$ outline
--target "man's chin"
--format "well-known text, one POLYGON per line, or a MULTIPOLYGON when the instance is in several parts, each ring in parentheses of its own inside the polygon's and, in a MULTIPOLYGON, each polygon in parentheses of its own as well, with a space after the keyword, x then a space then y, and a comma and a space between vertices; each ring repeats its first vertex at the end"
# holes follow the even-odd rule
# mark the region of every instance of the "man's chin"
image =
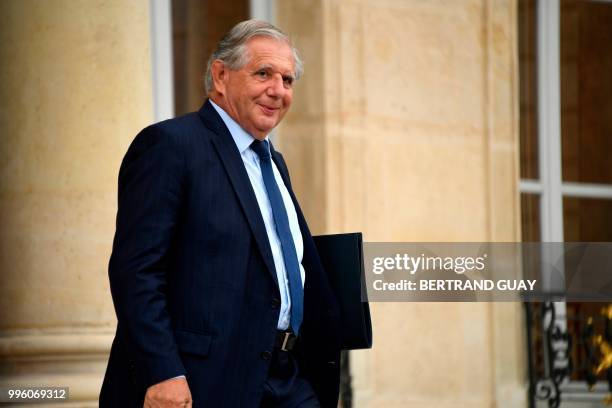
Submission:
POLYGON ((279 122, 274 120, 271 120, 267 121, 262 121, 258 124, 257 129, 258 131, 263 132, 267 134, 273 130, 274 128, 278 123, 279 122))

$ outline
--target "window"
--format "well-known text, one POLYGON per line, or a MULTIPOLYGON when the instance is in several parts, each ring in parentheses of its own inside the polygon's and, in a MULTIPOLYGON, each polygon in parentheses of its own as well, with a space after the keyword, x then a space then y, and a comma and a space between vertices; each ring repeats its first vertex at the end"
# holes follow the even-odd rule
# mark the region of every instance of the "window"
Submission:
MULTIPOLYGON (((524 241, 563 242, 590 241, 612 241, 612 159, 608 157, 612 151, 612 2, 597 0, 519 0, 520 135, 522 233, 524 241)), ((579 342, 583 320, 590 316, 600 321, 602 304, 556 302, 555 306, 559 326, 566 329, 574 341, 570 351, 574 366, 570 378, 564 385, 563 395, 574 400, 581 400, 580 393, 586 394, 586 385, 581 367, 587 363, 579 342)), ((596 324, 596 330, 603 330, 596 324)))
POLYGON ((172 33, 174 80, 174 105, 176 116, 197 110, 201 107, 205 97, 203 78, 206 68, 206 64, 209 56, 216 46, 217 41, 230 29, 239 22, 249 18, 249 10, 250 4, 248 0, 209 1, 204 0, 172 0, 172 33))

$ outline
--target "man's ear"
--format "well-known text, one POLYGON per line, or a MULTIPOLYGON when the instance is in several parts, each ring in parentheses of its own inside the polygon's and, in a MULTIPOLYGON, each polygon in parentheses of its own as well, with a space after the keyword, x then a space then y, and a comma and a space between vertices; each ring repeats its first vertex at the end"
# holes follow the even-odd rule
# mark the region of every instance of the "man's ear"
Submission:
POLYGON ((225 94, 226 84, 228 77, 229 72, 222 61, 217 59, 212 62, 211 69, 212 80, 214 85, 214 89, 221 94, 225 94))

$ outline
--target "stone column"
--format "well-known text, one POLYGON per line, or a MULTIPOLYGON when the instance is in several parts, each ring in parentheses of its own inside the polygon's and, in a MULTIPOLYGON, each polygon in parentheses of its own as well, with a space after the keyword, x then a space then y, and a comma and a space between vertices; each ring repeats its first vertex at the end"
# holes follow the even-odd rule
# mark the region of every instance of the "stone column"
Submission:
MULTIPOLYGON (((294 106, 279 131, 278 143, 291 169, 293 184, 315 233, 363 231, 365 241, 461 241, 520 241, 519 221, 518 116, 516 5, 515 0, 458 0, 454 1, 392 0, 296 0, 277 3, 277 22, 292 35, 305 56, 305 76, 295 89, 294 106)), ((525 407, 525 394, 523 329, 519 304, 453 303, 372 303, 375 348, 351 353, 355 407, 525 407)))
POLYGON ((152 119, 149 13, 147 1, 101 0, 3 0, 0 5, 0 155, 0 265, 2 276, 0 291, 0 384, 59 386, 70 386, 71 406, 97 406, 97 399, 115 323, 107 276, 107 267, 112 241, 116 208, 116 180, 120 161, 134 135, 152 119))

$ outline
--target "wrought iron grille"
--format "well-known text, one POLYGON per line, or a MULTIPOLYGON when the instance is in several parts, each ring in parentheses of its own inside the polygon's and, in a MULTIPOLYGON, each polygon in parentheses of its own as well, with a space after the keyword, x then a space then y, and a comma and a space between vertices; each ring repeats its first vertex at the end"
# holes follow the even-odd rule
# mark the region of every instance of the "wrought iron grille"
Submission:
MULTIPOLYGON (((612 390, 612 323, 612 305, 576 303, 564 303, 566 315, 561 318, 557 314, 557 308, 553 302, 524 303, 527 328, 529 395, 529 408, 536 408, 536 401, 545 401, 549 408, 558 408, 562 403, 563 386, 571 381, 585 384, 591 391, 598 381, 607 381, 608 391, 612 390)), ((612 405, 611 393, 602 401, 607 405, 612 405)))

